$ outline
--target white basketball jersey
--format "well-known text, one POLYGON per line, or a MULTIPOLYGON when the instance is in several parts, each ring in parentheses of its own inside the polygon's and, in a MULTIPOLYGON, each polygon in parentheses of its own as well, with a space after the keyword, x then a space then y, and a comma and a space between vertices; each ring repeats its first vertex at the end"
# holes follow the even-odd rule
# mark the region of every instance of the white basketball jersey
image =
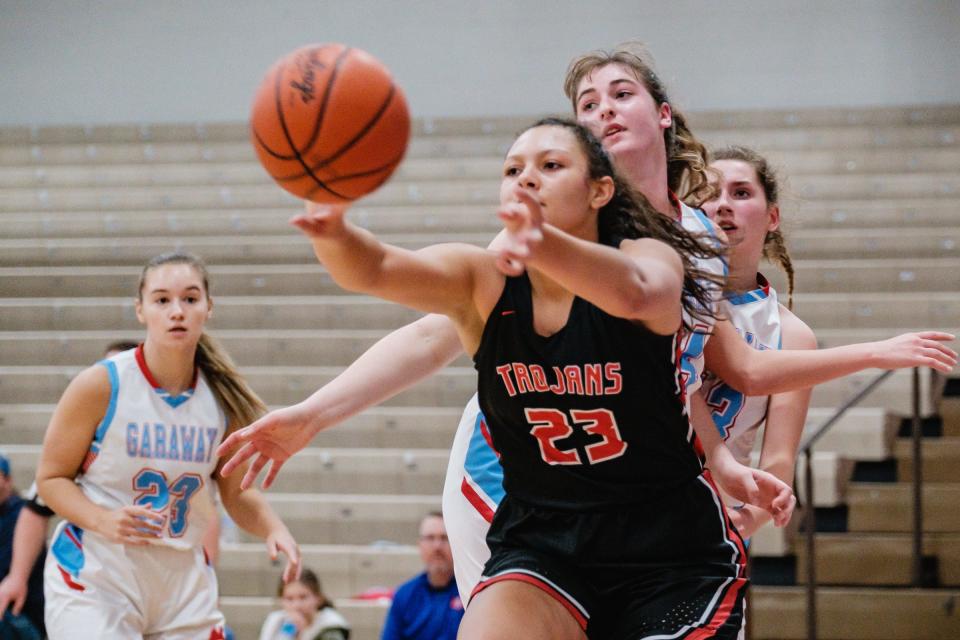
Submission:
POLYGON ((451 449, 444 489, 442 506, 445 523, 453 557, 456 582, 463 602, 468 603, 474 587, 479 582, 484 564, 491 556, 486 544, 486 534, 495 511, 505 494, 502 485, 503 471, 496 453, 492 448, 477 397, 475 393, 464 409, 451 449))
POLYGON ((225 417, 203 375, 197 371, 193 386, 179 396, 173 397, 156 384, 146 365, 141 346, 100 362, 108 371, 111 393, 108 409, 96 432, 77 482, 86 496, 97 504, 113 509, 128 505, 142 505, 165 516, 164 536, 156 542, 183 550, 198 546, 210 520, 216 517, 211 489, 212 476, 217 464, 216 449, 225 432, 225 417))
MULTIPOLYGON (((703 377, 704 394, 715 424, 735 458, 743 464, 748 464, 758 430, 766 419, 769 396, 746 396, 723 382, 708 370, 703 377)), ((762 275, 758 274, 758 288, 744 293, 725 296, 721 304, 721 309, 747 344, 758 350, 781 349, 781 327, 779 306, 776 293, 762 275)))
MULTIPOLYGON (((679 346, 681 352, 680 375, 689 414, 689 397, 700 387, 702 374, 704 369, 704 350, 713 326, 713 321, 710 317, 694 318, 684 309, 683 316, 685 325, 693 330, 683 330, 679 346)), ((685 204, 679 203, 681 217, 680 221, 683 228, 692 234, 716 239, 715 226, 701 210, 692 208, 685 204)), ((703 271, 726 279, 728 271, 727 264, 723 258, 703 259, 694 258, 695 265, 703 271)), ((712 310, 715 314, 717 306, 722 298, 722 285, 707 284, 715 304, 712 310)))

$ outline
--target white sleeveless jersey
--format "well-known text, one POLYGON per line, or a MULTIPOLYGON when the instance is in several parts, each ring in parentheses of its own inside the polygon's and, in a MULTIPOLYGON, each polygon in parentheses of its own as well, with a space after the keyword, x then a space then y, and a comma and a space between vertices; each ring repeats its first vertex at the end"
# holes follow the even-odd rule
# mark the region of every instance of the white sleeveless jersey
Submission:
POLYGON ((442 510, 452 553, 456 583, 463 603, 467 605, 474 588, 481 578, 483 566, 491 555, 486 543, 486 534, 495 511, 505 494, 502 486, 503 472, 497 455, 492 446, 476 392, 464 409, 451 449, 443 491, 442 510))
POLYGON ((113 509, 128 505, 147 506, 165 517, 163 536, 156 543, 182 549, 197 547, 211 519, 217 517, 211 489, 212 477, 218 462, 215 451, 225 433, 225 416, 204 377, 198 371, 192 387, 174 398, 156 383, 146 366, 141 346, 100 362, 108 371, 111 393, 108 409, 96 432, 77 482, 86 496, 97 504, 113 509))
MULTIPOLYGON (((743 464, 748 464, 759 427, 764 423, 767 415, 769 396, 746 396, 723 382, 708 370, 703 377, 704 394, 715 424, 735 458, 743 464)), ((744 293, 726 296, 721 303, 721 310, 729 319, 740 335, 751 347, 760 350, 781 348, 781 323, 779 306, 776 292, 762 276, 758 274, 758 288, 744 293)))
MULTIPOLYGON (((678 349, 681 353, 680 364, 680 376, 689 416, 689 398, 700 387, 702 374, 704 369, 704 350, 713 326, 713 321, 710 317, 694 318, 685 309, 683 315, 684 323, 693 330, 683 330, 678 349)), ((696 236, 704 236, 715 239, 717 234, 713 223, 701 210, 692 208, 685 204, 679 203, 681 215, 680 222, 684 229, 696 236)), ((727 264, 723 258, 703 259, 694 258, 695 265, 703 271, 726 279, 728 272, 727 264)), ((714 315, 722 297, 722 285, 707 284, 714 300, 714 315)))

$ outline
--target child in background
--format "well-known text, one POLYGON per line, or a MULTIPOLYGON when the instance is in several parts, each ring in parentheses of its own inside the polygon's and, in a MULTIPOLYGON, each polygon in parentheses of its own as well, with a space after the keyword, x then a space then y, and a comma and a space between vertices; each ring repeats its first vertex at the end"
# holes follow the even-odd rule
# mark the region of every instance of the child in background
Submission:
POLYGON ((348 640, 350 633, 350 625, 323 593, 317 575, 309 569, 303 569, 299 578, 286 584, 281 580, 278 587, 278 595, 283 609, 269 613, 261 629, 260 640, 348 640))

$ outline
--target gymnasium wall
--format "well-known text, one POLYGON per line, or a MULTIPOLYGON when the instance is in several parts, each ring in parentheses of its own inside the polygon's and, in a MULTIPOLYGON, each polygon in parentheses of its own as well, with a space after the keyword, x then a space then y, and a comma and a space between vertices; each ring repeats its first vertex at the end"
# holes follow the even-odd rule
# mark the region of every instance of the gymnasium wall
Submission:
POLYGON ((957 61, 960 57, 960 3, 953 0, 717 0, 579 0, 138 0, 0 0, 0 125, 69 123, 213 121, 246 119, 253 90, 273 60, 298 45, 337 40, 370 50, 390 66, 409 96, 414 116, 531 114, 567 109, 560 85, 567 61, 575 54, 635 37, 647 42, 676 103, 689 110, 714 109, 960 103, 957 61))

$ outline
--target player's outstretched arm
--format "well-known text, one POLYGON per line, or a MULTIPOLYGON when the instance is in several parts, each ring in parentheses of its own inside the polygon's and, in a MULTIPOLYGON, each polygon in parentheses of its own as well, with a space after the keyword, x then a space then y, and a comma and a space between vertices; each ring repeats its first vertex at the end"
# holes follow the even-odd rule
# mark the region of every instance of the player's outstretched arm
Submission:
POLYGON ((429 313, 439 313, 457 318, 469 315, 474 306, 474 297, 478 272, 488 265, 492 268, 492 256, 485 250, 466 244, 440 244, 413 251, 380 242, 372 233, 345 220, 347 205, 323 205, 307 202, 305 212, 292 218, 291 223, 309 237, 317 257, 337 284, 347 290, 375 296, 429 313))
MULTIPOLYGON (((793 485, 796 456, 806 420, 812 388, 808 388, 772 395, 769 400, 759 468, 770 473, 789 485, 793 485)), ((817 345, 815 335, 809 327, 790 311, 780 306, 782 345, 784 349, 815 349, 817 345)), ((747 505, 741 509, 727 511, 743 538, 749 538, 771 518, 771 514, 751 505, 747 505)))
POLYGON ((944 344, 955 339, 952 334, 936 331, 906 333, 884 341, 859 343, 826 349, 800 350, 756 350, 748 346, 728 321, 722 320, 716 323, 714 334, 705 347, 706 365, 729 385, 747 395, 768 395, 810 387, 869 368, 892 369, 918 367, 929 367, 942 372, 950 372, 956 365, 958 353, 944 344))
POLYGON ((240 482, 244 490, 253 485, 260 472, 270 462, 270 467, 262 485, 265 490, 270 487, 284 464, 292 455, 306 447, 317 433, 342 421, 401 392, 452 362, 463 350, 453 323, 445 316, 430 314, 382 338, 332 381, 298 404, 270 412, 247 427, 234 431, 218 449, 218 455, 224 456, 228 450, 237 452, 223 464, 222 473, 226 476, 247 460, 253 460, 240 482))
MULTIPOLYGON (((262 489, 269 489, 286 460, 307 446, 316 434, 398 394, 449 364, 463 351, 455 326, 448 317, 437 314, 430 314, 393 332, 377 342, 337 377, 301 403, 271 412, 250 425, 232 433, 218 449, 218 455, 225 456, 228 449, 238 451, 223 465, 222 474, 230 474, 240 464, 248 460, 253 461, 240 483, 243 489, 251 487, 259 474, 269 462, 270 466, 262 485, 262 489)), ((505 241, 503 231, 490 243, 489 250, 498 250, 505 241)))
POLYGON ((284 583, 290 582, 299 576, 301 567, 301 555, 298 545, 286 526, 259 491, 254 489, 242 490, 240 486, 241 474, 225 477, 221 474, 215 473, 223 505, 228 514, 238 526, 254 536, 264 539, 270 559, 275 561, 281 552, 288 557, 282 576, 284 583))
POLYGON ((794 494, 789 485, 766 471, 751 468, 736 461, 724 442, 714 424, 703 396, 699 393, 694 393, 690 399, 691 411, 691 423, 704 449, 707 465, 713 478, 724 493, 741 503, 755 506, 772 517, 777 526, 783 526, 788 523, 792 515, 796 502, 794 494))

